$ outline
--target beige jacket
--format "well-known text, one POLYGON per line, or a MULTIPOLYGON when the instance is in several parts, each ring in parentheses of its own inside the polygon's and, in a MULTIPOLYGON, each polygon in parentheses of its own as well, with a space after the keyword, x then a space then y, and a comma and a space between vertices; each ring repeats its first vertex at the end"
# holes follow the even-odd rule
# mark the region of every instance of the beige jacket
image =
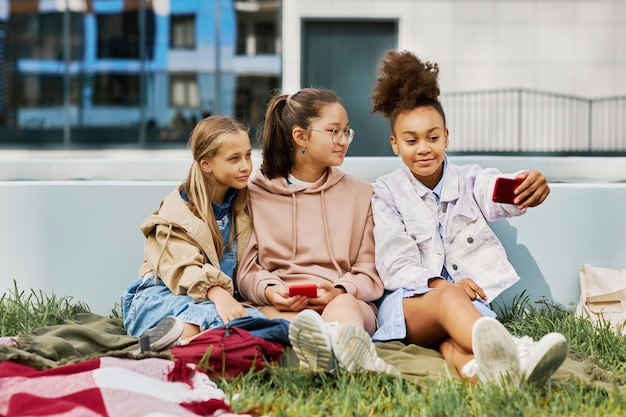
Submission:
MULTIPOLYGON (((139 277, 151 272, 158 276, 174 294, 191 296, 196 302, 207 301, 207 291, 214 286, 220 286, 232 294, 234 290, 234 279, 220 271, 219 261, 209 227, 200 219, 194 215, 183 200, 177 186, 161 203, 159 208, 143 222, 140 228, 146 238, 144 246, 144 262, 139 272, 139 277)), ((238 216, 235 223, 237 246, 237 261, 238 265, 249 238, 251 231, 251 219, 247 216, 238 216)))

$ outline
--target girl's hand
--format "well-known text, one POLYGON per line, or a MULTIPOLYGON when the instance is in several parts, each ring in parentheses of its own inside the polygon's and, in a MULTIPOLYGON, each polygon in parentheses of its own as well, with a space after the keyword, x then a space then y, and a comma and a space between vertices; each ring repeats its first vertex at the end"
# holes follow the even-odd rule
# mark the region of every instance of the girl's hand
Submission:
POLYGON ((289 298, 289 292, 281 286, 276 285, 266 287, 265 291, 265 295, 268 301, 279 311, 286 311, 299 312, 306 308, 309 298, 301 295, 297 295, 289 298))
POLYGON ((542 203, 546 199, 550 192, 550 189, 546 177, 538 171, 535 170, 531 171, 525 171, 516 176, 516 178, 525 179, 514 191, 516 195, 514 202, 520 210, 529 207, 534 207, 542 203))
POLYGON ((487 301, 487 297, 483 289, 470 278, 465 278, 454 283, 458 287, 464 290, 464 291, 468 296, 470 300, 475 301, 479 296, 483 300, 487 301))
POLYGON ((248 314, 244 307, 227 291, 221 287, 216 286, 209 289, 207 293, 207 298, 215 304, 217 313, 224 323, 227 323, 236 318, 248 316, 248 314))
POLYGON ((308 301, 307 308, 312 309, 316 311, 321 313, 323 311, 327 304, 339 295, 344 294, 346 291, 342 288, 334 287, 331 283, 327 282, 322 282, 318 284, 318 288, 322 291, 318 291, 318 298, 309 298, 308 301))
POLYGON ((225 324, 235 319, 236 318, 249 316, 247 312, 243 306, 229 294, 228 296, 229 298, 223 297, 225 298, 219 301, 220 302, 215 303, 217 312, 219 316, 225 324))

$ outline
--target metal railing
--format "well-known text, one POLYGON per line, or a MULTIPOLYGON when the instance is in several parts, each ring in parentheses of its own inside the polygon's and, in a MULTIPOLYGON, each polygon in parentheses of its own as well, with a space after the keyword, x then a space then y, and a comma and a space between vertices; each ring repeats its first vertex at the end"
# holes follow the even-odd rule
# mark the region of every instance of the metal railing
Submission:
POLYGON ((449 151, 463 153, 496 153, 617 154, 626 154, 626 96, 588 99, 580 97, 525 89, 504 89, 472 92, 445 93, 441 95, 441 100, 446 112, 447 122, 451 135, 449 151))

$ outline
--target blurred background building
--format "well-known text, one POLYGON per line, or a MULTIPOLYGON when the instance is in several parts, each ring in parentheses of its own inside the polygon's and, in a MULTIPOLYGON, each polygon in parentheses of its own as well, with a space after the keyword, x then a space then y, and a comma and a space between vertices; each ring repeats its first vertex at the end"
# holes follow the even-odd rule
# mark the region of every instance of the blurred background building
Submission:
POLYGON ((110 148, 183 148, 191 128, 200 118, 215 113, 231 115, 250 124, 253 133, 262 120, 265 102, 274 88, 290 92, 309 85, 336 89, 344 101, 358 137, 351 146, 350 155, 391 155, 388 144, 389 126, 380 115, 370 115, 372 90, 378 63, 387 49, 413 50, 421 58, 440 63, 442 98, 451 133, 451 153, 626 155, 626 0, 0 0, 0 147, 41 149, 110 148))
POLYGON ((202 117, 215 113, 234 115, 254 125, 258 124, 261 105, 270 90, 278 87, 280 74, 279 0, 242 1, 222 0, 0 0, 0 69, 0 143, 27 146, 100 146, 130 145, 139 146, 169 145, 180 146, 187 141, 190 128, 202 117))

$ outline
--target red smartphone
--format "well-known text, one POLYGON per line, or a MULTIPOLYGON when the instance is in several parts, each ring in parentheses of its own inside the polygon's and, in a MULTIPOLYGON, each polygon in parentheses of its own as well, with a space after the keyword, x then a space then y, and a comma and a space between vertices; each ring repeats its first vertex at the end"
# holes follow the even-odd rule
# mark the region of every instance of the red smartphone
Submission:
POLYGON ((496 180, 492 199, 494 202, 512 204, 516 196, 513 191, 523 182, 523 179, 508 178, 498 177, 496 180))
POLYGON ((317 288, 318 289, 316 284, 299 284, 297 285, 293 285, 289 286, 289 296, 302 295, 311 298, 318 298, 317 292, 317 288))

